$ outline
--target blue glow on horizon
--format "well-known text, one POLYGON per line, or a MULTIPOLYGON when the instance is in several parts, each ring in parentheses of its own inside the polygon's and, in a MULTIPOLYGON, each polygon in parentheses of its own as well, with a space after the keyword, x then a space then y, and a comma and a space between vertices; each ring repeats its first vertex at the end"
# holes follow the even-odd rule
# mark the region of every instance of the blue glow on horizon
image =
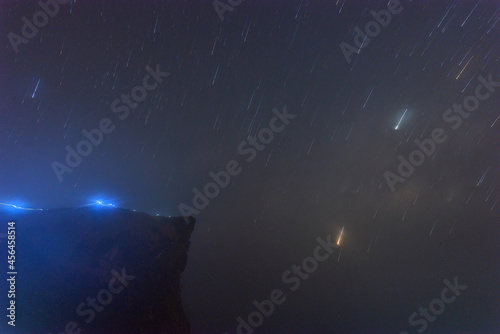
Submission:
MULTIPOLYGON (((53 208, 44 209, 40 208, 35 208, 27 207, 25 203, 21 201, 17 201, 16 200, 17 204, 0 202, 0 209, 3 207, 13 210, 36 211, 49 211, 53 209, 53 208)), ((93 199, 87 204, 79 207, 94 207, 113 208, 118 209, 122 207, 115 204, 108 200, 98 199, 93 199)), ((143 212, 149 214, 153 216, 161 216, 161 214, 156 212, 153 213, 144 211, 138 211, 143 212)), ((139 212, 135 209, 130 209, 124 208, 134 212, 139 212)), ((169 214, 168 217, 172 217, 169 214)))

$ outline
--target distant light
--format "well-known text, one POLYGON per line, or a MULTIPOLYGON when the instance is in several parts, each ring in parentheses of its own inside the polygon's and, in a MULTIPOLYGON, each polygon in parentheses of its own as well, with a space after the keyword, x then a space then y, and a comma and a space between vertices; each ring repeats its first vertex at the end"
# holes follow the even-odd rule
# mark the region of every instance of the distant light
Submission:
POLYGON ((12 204, 4 203, 0 203, 0 205, 1 205, 14 208, 15 209, 23 210, 36 211, 43 211, 43 209, 33 208, 28 208, 22 207, 12 204))
POLYGON ((104 202, 100 200, 96 200, 95 203, 95 205, 97 205, 105 207, 115 207, 115 205, 111 203, 104 203, 104 202))

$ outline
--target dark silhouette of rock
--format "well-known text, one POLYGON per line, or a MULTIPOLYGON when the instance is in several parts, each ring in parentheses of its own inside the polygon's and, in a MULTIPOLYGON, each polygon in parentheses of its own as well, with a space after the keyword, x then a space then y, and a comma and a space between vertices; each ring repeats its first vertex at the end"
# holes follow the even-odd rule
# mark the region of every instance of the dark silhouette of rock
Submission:
POLYGON ((75 334, 128 334, 189 333, 189 322, 182 307, 180 277, 186 266, 191 234, 194 228, 195 219, 157 217, 124 209, 92 206, 81 208, 34 211, 26 211, 11 209, 0 209, 0 255, 2 272, 0 305, 3 312, 0 333, 57 334, 62 333, 75 334), (8 224, 12 220, 15 224, 15 298, 8 298, 7 294, 11 286, 7 280, 9 270, 7 261, 8 251, 8 224), (12 320, 7 317, 10 300, 15 300, 15 327, 6 323, 12 320))

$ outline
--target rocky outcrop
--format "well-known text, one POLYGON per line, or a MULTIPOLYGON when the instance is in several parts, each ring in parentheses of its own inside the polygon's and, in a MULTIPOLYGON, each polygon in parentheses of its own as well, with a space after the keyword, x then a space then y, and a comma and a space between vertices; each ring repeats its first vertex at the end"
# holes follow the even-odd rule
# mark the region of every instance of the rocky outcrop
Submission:
POLYGON ((15 328, 2 320, 0 333, 45 333, 91 334, 189 333, 189 322, 183 310, 181 295, 181 274, 186 266, 191 234, 194 228, 195 219, 156 217, 123 209, 104 207, 87 207, 81 208, 40 211, 0 210, 0 254, 2 275, 8 273, 7 254, 7 228, 9 220, 15 222, 15 289, 15 298, 8 298, 7 293, 11 286, 6 279, 1 279, 1 309, 6 310, 11 300, 15 300, 15 328))

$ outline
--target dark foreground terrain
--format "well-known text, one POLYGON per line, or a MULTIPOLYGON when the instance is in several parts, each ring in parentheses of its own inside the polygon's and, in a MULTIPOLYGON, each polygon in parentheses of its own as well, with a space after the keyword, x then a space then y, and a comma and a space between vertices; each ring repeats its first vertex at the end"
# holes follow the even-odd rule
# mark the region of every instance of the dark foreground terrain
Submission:
POLYGON ((195 219, 157 217, 118 208, 90 206, 81 208, 35 211, 0 209, 0 214, 1 304, 2 314, 0 333, 45 333, 91 334, 189 333, 190 325, 182 307, 180 277, 186 266, 191 234, 194 228, 195 219), (8 263, 9 238, 15 241, 15 249, 10 247, 13 262, 8 263), (15 311, 10 305, 14 301, 15 311))

